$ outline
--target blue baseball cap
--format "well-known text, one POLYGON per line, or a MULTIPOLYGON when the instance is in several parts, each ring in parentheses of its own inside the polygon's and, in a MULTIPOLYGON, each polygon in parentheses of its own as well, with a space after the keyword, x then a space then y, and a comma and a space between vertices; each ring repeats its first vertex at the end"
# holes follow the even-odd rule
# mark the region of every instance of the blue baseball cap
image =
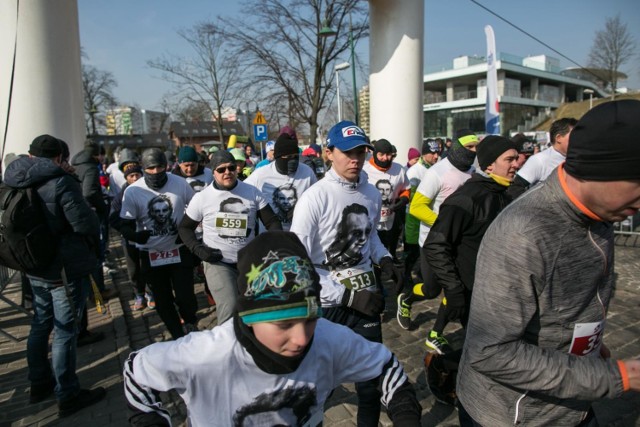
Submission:
POLYGON ((357 147, 364 146, 372 150, 374 149, 365 133, 363 129, 358 126, 354 123, 349 121, 341 121, 332 127, 328 133, 327 142, 327 147, 330 148, 335 147, 344 152, 349 151, 357 147))

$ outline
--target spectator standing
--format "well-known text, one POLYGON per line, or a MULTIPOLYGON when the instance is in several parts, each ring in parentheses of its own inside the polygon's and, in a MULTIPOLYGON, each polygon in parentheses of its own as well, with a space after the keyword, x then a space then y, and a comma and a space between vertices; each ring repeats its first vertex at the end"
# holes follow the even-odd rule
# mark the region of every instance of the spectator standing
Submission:
POLYGON ((640 391, 640 360, 614 360, 603 341, 608 306, 614 291, 614 243, 613 224, 640 210, 640 142, 640 102, 636 100, 621 100, 598 105, 584 115, 572 130, 565 164, 558 166, 544 182, 515 201, 495 220, 485 235, 479 251, 469 320, 457 384, 460 423, 464 426, 520 424, 529 422, 541 425, 597 425, 590 402, 604 398, 617 398, 629 390, 640 391))
POLYGON ((141 273, 153 291, 158 313, 174 340, 197 329, 197 303, 194 292, 193 273, 194 260, 192 255, 182 243, 177 243, 178 234, 177 225, 182 219, 186 206, 192 199, 194 191, 184 179, 167 173, 167 160, 165 154, 157 148, 150 148, 143 152, 141 159, 143 178, 128 186, 123 194, 121 214, 121 233, 125 239, 136 244, 140 252, 141 273), (184 329, 181 323, 181 318, 184 322, 184 329))
POLYGON ((76 372, 76 342, 79 324, 89 291, 89 276, 96 264, 97 238, 99 231, 99 218, 86 202, 78 181, 63 168, 65 142, 49 135, 41 135, 33 140, 29 149, 30 157, 20 157, 7 166, 4 177, 7 185, 20 188, 36 186, 39 195, 43 201, 48 226, 58 238, 58 242, 51 242, 56 253, 55 259, 49 266, 36 271, 27 271, 34 298, 34 315, 27 343, 27 361, 29 369, 30 393, 30 403, 38 403, 54 393, 58 401, 58 416, 65 417, 104 398, 105 390, 100 387, 90 390, 81 389, 76 372), (49 339, 52 329, 54 333, 51 348, 51 364, 48 359, 49 339))

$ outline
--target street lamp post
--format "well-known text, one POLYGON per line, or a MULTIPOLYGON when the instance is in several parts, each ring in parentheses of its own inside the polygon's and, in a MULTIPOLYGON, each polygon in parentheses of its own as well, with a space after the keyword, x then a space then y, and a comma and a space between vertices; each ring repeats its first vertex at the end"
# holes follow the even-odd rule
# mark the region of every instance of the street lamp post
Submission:
POLYGON ((89 114, 91 119, 92 131, 92 135, 96 135, 96 130, 95 115, 98 111, 95 105, 93 104, 91 104, 91 109, 90 107, 89 114))
POLYGON ((338 115, 338 122, 342 121, 341 110, 340 86, 339 79, 339 71, 344 70, 350 67, 350 65, 347 61, 343 63, 335 65, 336 78, 337 92, 338 115))
POLYGON ((594 91, 591 89, 584 89, 583 92, 585 94, 589 94, 589 98, 590 104, 588 105, 590 105, 589 109, 592 109, 593 102, 593 97, 594 91))
MULTIPOLYGON (((356 124, 359 125, 359 113, 357 93, 356 77, 355 66, 355 60, 354 43, 352 27, 351 15, 349 15, 349 32, 350 54, 350 61, 352 68, 353 96, 354 103, 355 121, 356 124)), ((325 38, 334 36, 338 33, 336 31, 329 27, 327 22, 323 22, 323 28, 318 32, 319 36, 325 38)))

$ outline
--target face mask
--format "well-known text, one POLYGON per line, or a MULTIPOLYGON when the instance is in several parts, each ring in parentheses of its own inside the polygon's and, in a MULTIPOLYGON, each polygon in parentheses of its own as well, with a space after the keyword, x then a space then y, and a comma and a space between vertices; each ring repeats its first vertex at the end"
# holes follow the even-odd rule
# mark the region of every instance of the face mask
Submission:
POLYGON ((165 185, 168 181, 168 177, 166 171, 154 174, 144 173, 144 180, 146 184, 149 188, 157 191, 165 185))
POLYGON ((386 169, 390 167, 392 163, 392 159, 388 161, 382 161, 378 159, 376 154, 374 152, 373 157, 374 163, 378 166, 383 169, 386 169))
POLYGON ((299 157, 295 155, 295 158, 291 158, 287 159, 283 158, 279 158, 275 159, 276 168, 278 172, 284 175, 289 175, 294 174, 297 170, 299 162, 299 157))
POLYGON ((472 165, 476 157, 476 153, 463 147, 461 147, 449 151, 448 158, 451 164, 459 170, 464 172, 468 170, 472 165))

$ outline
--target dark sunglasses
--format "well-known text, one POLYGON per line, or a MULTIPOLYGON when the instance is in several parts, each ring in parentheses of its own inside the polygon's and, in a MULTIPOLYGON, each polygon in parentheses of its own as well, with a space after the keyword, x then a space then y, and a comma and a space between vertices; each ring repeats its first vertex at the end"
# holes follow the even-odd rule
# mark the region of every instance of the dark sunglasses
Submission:
POLYGON ((226 166, 228 167, 224 167, 216 168, 215 170, 217 173, 222 174, 226 171, 231 172, 235 172, 236 170, 236 166, 226 166))

